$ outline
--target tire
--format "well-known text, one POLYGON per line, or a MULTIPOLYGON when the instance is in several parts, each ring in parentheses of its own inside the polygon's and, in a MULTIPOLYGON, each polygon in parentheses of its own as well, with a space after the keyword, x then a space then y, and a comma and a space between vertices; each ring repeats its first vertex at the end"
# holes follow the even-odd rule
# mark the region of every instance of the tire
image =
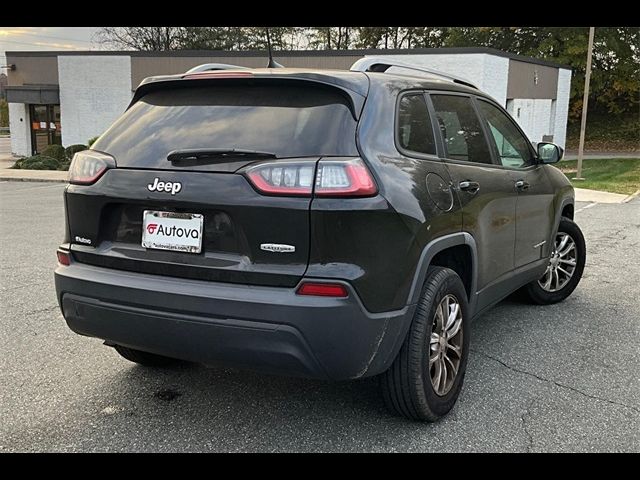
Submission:
MULTIPOLYGON (((526 285, 522 290, 525 297, 529 302, 542 305, 554 304, 564 300, 574 291, 580 281, 584 269, 586 258, 586 249, 584 237, 580 229, 577 224, 568 218, 562 216, 554 244, 554 250, 551 257, 549 267, 545 273, 541 278, 526 285), (547 280, 551 277, 553 282, 553 267, 554 257, 557 257, 555 261, 564 262, 556 264, 561 268, 568 265, 566 272, 572 266, 568 261, 573 260, 575 263, 569 279, 559 288, 554 291, 549 290, 553 288, 553 284, 549 284, 549 288, 544 288, 544 284, 548 284, 547 280), (566 233, 574 243, 575 247, 575 251, 566 253, 566 258, 560 257, 556 252, 556 247, 561 246, 559 241, 566 233)), ((556 275, 565 276, 562 272, 556 271, 556 275)), ((561 254, 564 250, 561 250, 557 253, 561 254)), ((562 284, 556 284, 557 287, 562 284)), ((563 249, 567 250, 568 246, 563 249)))
MULTIPOLYGON (((441 267, 429 267, 421 297, 408 333, 396 358, 391 366, 380 378, 384 401, 391 412, 412 420, 433 422, 448 413, 454 405, 462 388, 469 351, 469 311, 466 291, 460 278, 453 270, 441 267), (430 366, 430 356, 434 356, 445 359, 438 351, 447 351, 450 358, 455 360, 456 356, 455 351, 448 348, 443 349, 441 343, 431 344, 433 330, 440 331, 437 311, 443 302, 450 301, 452 297, 459 305, 460 319, 454 321, 460 326, 458 334, 451 336, 449 340, 457 345, 460 351, 456 373, 449 385, 438 393, 433 385, 432 373, 436 374, 437 360, 430 366)), ((447 367, 452 368, 448 362, 447 367)))
POLYGON ((187 362, 181 360, 154 354, 122 346, 123 345, 113 345, 114 349, 124 358, 132 362, 148 367, 168 367, 180 365, 187 363, 187 362))

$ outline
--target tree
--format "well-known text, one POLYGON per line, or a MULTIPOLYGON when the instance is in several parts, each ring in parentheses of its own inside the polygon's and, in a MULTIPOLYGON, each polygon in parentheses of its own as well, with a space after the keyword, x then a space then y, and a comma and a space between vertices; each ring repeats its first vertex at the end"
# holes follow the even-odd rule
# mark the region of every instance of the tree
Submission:
POLYGON ((309 47, 313 49, 330 50, 345 50, 353 48, 356 46, 357 27, 321 27, 309 29, 309 47))
MULTIPOLYGON (((316 49, 339 50, 358 48, 373 49, 463 47, 489 47, 517 54, 550 60, 569 65, 573 70, 570 97, 570 117, 575 118, 580 115, 586 63, 588 27, 342 27, 269 27, 273 50, 316 49)), ((640 104, 640 29, 629 27, 596 27, 591 84, 590 109, 612 113, 637 112, 640 104)), ((267 48, 265 27, 106 27, 99 30, 98 39, 103 44, 122 49, 149 50, 204 49, 217 50, 263 50, 267 48)))
MULTIPOLYGON (((572 79, 570 95, 570 117, 576 119, 581 113, 586 65, 587 49, 588 27, 467 27, 447 29, 444 45, 450 47, 486 46, 517 54, 550 60, 572 67, 572 79)), ((629 27, 597 27, 595 31, 590 100, 590 108, 605 113, 637 112, 640 104, 640 29, 629 27)))
POLYGON ((181 48, 182 27, 103 27, 97 32, 96 39, 100 44, 122 49, 145 50, 175 50, 181 48))

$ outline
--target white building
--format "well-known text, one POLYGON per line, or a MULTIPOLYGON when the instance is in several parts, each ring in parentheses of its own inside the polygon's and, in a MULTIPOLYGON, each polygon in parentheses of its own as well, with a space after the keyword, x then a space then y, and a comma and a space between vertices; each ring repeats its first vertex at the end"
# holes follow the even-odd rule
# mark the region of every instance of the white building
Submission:
MULTIPOLYGON (((41 151, 48 144, 56 143, 64 145, 85 144, 90 138, 100 135, 126 108, 137 85, 147 76, 180 73, 202 63, 224 63, 252 67, 265 67, 266 52, 177 51, 161 52, 107 51, 73 52, 32 51, 6 52, 7 62, 11 67, 8 71, 7 97, 9 109, 12 152, 17 155, 28 156, 41 151)), ((366 56, 386 56, 406 63, 424 66, 467 79, 492 96, 508 110, 533 142, 547 140, 565 146, 571 74, 569 67, 533 58, 519 56, 488 48, 443 48, 438 49, 322 51, 294 51, 277 53, 276 60, 287 67, 348 69, 356 60, 366 56)))

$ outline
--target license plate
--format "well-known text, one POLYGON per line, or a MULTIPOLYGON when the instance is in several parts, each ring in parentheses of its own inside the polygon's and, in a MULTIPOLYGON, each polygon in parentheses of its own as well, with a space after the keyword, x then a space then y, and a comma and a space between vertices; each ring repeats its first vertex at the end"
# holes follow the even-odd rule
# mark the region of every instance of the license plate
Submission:
POLYGON ((203 214, 198 214, 156 211, 144 210, 143 215, 142 246, 147 248, 178 251, 192 253, 200 253, 202 244, 203 214))

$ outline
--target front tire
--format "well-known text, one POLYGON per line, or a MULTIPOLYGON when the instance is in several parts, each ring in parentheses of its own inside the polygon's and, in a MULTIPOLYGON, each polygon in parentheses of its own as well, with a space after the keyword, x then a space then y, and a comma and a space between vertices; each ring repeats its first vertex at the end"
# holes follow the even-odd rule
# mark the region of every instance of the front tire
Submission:
POLYGON ((549 264, 546 271, 541 278, 525 286, 523 291, 528 300, 536 304, 544 305, 557 303, 567 298, 575 289, 580 281, 584 269, 586 258, 586 249, 584 237, 578 225, 568 218, 563 217, 560 222, 549 264))
POLYGON ((461 391, 468 357, 470 332, 467 294, 460 278, 453 270, 441 267, 429 267, 421 298, 407 336, 398 354, 391 367, 381 375, 381 386, 385 403, 392 412, 412 420, 433 422, 448 413, 455 403, 461 391))

